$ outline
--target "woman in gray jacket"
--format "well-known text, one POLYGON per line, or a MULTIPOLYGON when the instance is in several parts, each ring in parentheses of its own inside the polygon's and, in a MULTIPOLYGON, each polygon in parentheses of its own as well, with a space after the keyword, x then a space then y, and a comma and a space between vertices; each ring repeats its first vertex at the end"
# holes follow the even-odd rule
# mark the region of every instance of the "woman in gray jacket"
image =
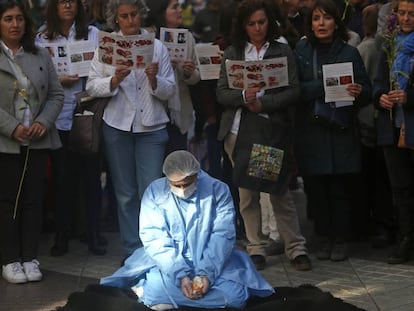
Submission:
POLYGON ((36 48, 34 44, 33 24, 20 2, 8 0, 0 3, 0 88, 2 92, 0 103, 0 244, 3 278, 11 283, 24 283, 28 281, 38 281, 43 278, 36 258, 41 229, 42 209, 48 149, 60 147, 60 142, 54 123, 62 107, 63 92, 50 57, 46 50, 36 48))

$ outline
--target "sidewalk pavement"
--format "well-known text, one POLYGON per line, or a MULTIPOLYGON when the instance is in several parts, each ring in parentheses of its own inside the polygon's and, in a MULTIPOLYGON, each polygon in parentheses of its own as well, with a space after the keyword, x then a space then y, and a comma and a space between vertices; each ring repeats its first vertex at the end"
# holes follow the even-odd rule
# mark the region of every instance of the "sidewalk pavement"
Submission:
MULTIPOLYGON (((349 252, 351 258, 342 262, 320 261, 315 258, 312 246, 312 224, 307 220, 304 212, 306 201, 304 194, 300 190, 293 193, 295 202, 298 207, 301 225, 304 233, 307 238, 313 267, 312 271, 302 272, 294 270, 284 255, 269 256, 267 268, 261 271, 264 277, 274 286, 298 286, 302 284, 311 284, 331 293, 335 296, 368 311, 414 311, 414 261, 401 265, 390 265, 386 263, 386 258, 391 249, 374 250, 367 241, 351 243, 349 252)), ((0 278, 0 311, 48 311, 60 306, 64 305, 69 294, 75 291, 81 291, 89 284, 98 282, 99 278, 110 275, 118 268, 123 257, 118 233, 104 233, 108 240, 108 253, 104 256, 94 256, 89 253, 86 245, 76 240, 71 240, 69 253, 61 257, 49 257, 49 249, 53 242, 53 234, 43 234, 41 243, 39 259, 44 276, 44 280, 40 282, 17 285, 8 283, 0 278)))

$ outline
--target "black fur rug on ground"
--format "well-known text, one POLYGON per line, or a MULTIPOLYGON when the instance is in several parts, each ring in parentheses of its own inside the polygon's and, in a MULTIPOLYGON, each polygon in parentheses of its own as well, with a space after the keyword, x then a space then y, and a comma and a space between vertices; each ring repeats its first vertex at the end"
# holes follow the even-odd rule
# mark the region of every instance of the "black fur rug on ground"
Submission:
MULTIPOLYGON (((275 294, 269 297, 263 298, 254 297, 249 300, 244 310, 249 311, 354 311, 363 311, 363 310, 332 296, 330 293, 321 291, 320 289, 311 285, 302 285, 298 287, 275 287, 275 294)), ((131 291, 121 289, 113 287, 92 284, 87 286, 83 292, 75 292, 70 295, 65 306, 57 308, 55 311, 147 311, 151 310, 142 304, 138 303, 136 295, 131 291)), ((227 309, 209 309, 185 307, 181 307, 174 310, 191 311, 201 310, 208 311, 221 311, 225 310, 234 311, 239 309, 225 308, 227 309)))

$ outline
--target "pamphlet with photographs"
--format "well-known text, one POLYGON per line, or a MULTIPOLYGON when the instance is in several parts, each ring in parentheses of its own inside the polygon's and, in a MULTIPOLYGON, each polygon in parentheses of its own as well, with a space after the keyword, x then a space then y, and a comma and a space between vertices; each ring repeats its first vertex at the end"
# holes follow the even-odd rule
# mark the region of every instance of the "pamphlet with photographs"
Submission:
POLYGON ((53 62, 56 69, 58 75, 74 75, 76 74, 80 77, 84 77, 88 76, 92 60, 94 55, 95 49, 95 45, 93 41, 85 40, 64 44, 60 43, 46 43, 40 44, 48 50, 53 62))
POLYGON ((125 66, 139 69, 143 69, 152 62, 153 56, 155 35, 154 33, 142 35, 126 36, 122 36, 117 34, 100 31, 99 34, 99 45, 98 52, 99 60, 103 63, 115 66, 120 65, 125 65, 125 66))
POLYGON ((198 66, 200 73, 201 80, 211 80, 215 79, 215 80, 219 79, 221 59, 219 52, 220 50, 218 45, 206 44, 196 44, 195 49, 198 66))
POLYGON ((277 180, 282 167, 284 152, 283 150, 274 147, 258 144, 253 144, 251 152, 249 161, 247 174, 250 176, 271 181, 275 181, 277 180))
POLYGON ((186 60, 187 58, 187 42, 189 34, 188 29, 180 29, 160 27, 160 39, 164 44, 167 48, 171 59, 175 59, 179 61, 186 60))
POLYGON ((354 83, 353 67, 352 62, 348 62, 344 63, 328 64, 322 66, 323 78, 325 94, 325 103, 335 102, 335 106, 338 107, 352 105, 355 97, 349 95, 346 89, 348 84, 354 83))
POLYGON ((258 87, 264 90, 286 86, 289 85, 287 57, 281 57, 279 58, 269 59, 257 61, 244 61, 226 60, 227 76, 230 88, 235 89, 244 89, 254 87, 258 87))

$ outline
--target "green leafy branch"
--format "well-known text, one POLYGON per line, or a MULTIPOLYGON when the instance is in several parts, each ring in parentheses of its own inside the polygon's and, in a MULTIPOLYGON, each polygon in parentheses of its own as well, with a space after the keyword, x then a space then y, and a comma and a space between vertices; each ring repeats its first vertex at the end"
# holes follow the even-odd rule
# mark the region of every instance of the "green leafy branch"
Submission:
MULTIPOLYGON (((18 208, 19 203, 22 189, 24 180, 26 175, 28 163, 29 155, 29 150, 30 150, 29 146, 27 146, 25 156, 23 168, 22 173, 20 180, 15 202, 13 215, 13 219, 16 219, 18 208)), ((25 104, 25 107, 19 109, 21 110, 25 110, 29 108, 30 110, 30 106, 26 89, 22 88, 18 93, 18 94, 23 100, 25 104)), ((18 88, 18 83, 16 79, 14 85, 16 91, 18 88)))

